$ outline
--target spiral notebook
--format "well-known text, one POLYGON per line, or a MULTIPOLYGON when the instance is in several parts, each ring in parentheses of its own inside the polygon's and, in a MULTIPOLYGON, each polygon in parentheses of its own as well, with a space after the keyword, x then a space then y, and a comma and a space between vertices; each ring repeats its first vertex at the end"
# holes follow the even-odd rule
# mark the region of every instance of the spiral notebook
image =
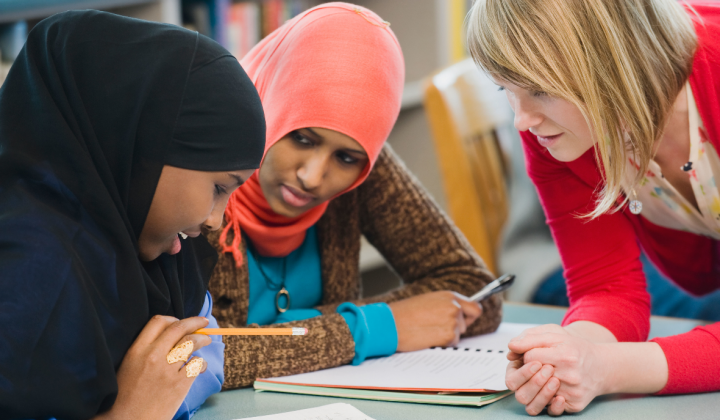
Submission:
POLYGON ((464 339, 455 347, 438 347, 414 352, 398 353, 391 356, 367 360, 358 366, 348 365, 314 372, 275 378, 260 379, 255 382, 255 389, 260 390, 371 399, 448 404, 482 405, 503 397, 510 393, 506 388, 504 379, 507 363, 508 341, 525 330, 536 325, 503 323, 495 333, 464 339))

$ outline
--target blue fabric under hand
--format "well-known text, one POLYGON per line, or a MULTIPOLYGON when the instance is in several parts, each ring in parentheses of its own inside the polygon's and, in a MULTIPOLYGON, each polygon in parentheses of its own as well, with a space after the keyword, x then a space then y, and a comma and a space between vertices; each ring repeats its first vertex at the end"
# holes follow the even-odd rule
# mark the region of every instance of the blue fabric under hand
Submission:
MULTIPOLYGON (((205 372, 196 377, 185 399, 173 418, 173 420, 189 420, 210 395, 220 392, 224 381, 224 350, 225 346, 221 336, 211 336, 212 343, 194 352, 192 357, 202 357, 207 363, 207 368, 205 372)), ((204 305, 199 315, 209 320, 208 328, 218 328, 217 320, 212 315, 212 298, 208 291, 204 305)))

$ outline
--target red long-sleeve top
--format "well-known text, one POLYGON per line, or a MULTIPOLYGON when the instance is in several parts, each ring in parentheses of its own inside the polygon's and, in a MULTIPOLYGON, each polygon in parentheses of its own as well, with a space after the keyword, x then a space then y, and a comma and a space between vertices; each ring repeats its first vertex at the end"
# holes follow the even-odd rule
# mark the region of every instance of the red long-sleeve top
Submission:
MULTIPOLYGON (((596 203, 598 187, 602 180, 592 149, 573 162, 560 162, 553 158, 546 149, 540 146, 535 136, 528 131, 521 133, 528 172, 537 189, 565 268, 570 306, 562 325, 582 320, 595 322, 609 329, 619 341, 645 341, 649 333, 650 301, 640 259, 640 245, 655 266, 684 289, 695 295, 702 295, 720 288, 720 257, 717 242, 707 237, 657 226, 638 215, 630 213, 626 205, 622 212, 603 215, 591 221, 577 217, 591 211, 596 203)), ((674 336, 655 339, 665 353, 669 369, 669 381, 660 394, 701 392, 720 390, 720 322, 674 336)), ((692 3, 703 23, 692 14, 699 43, 689 80, 701 117, 715 150, 720 150, 720 5, 692 3)))

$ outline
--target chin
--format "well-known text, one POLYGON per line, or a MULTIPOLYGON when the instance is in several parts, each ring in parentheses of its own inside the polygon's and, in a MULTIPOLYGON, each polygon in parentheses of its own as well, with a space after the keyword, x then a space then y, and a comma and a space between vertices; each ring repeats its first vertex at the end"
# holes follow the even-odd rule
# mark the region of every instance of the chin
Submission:
POLYGON ((158 258, 160 254, 156 252, 150 252, 146 250, 140 249, 139 252, 138 256, 141 261, 147 262, 152 261, 158 258))
POLYGON ((268 204, 269 204, 273 212, 279 215, 291 218, 296 217, 300 215, 305 212, 305 210, 296 208, 291 206, 287 204, 280 198, 274 198, 272 201, 268 199, 268 204))
POLYGON ((554 148, 552 149, 547 149, 551 156, 557 160, 561 162, 570 162, 574 161, 584 154, 585 151, 580 152, 576 150, 571 150, 564 148, 554 148))

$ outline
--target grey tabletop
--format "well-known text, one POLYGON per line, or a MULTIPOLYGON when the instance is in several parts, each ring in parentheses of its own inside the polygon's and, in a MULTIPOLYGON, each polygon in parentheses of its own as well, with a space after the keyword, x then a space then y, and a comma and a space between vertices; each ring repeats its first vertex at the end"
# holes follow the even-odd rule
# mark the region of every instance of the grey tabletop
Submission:
MULTIPOLYGON (((372 401, 263 392, 256 392, 251 389, 240 389, 221 393, 210 397, 192 419, 197 420, 228 420, 286 412, 340 402, 351 404, 369 416, 377 420, 484 419, 529 419, 522 406, 511 396, 485 407, 459 407, 419 404, 372 401)), ((583 412, 571 415, 570 418, 595 419, 720 419, 720 392, 693 395, 673 396, 650 396, 614 395, 597 398, 583 412)), ((508 322, 545 324, 560 322, 565 312, 563 308, 521 304, 505 303, 503 321, 508 322)), ((657 317, 652 317, 650 337, 672 335, 688 331, 700 323, 696 321, 657 317)))

